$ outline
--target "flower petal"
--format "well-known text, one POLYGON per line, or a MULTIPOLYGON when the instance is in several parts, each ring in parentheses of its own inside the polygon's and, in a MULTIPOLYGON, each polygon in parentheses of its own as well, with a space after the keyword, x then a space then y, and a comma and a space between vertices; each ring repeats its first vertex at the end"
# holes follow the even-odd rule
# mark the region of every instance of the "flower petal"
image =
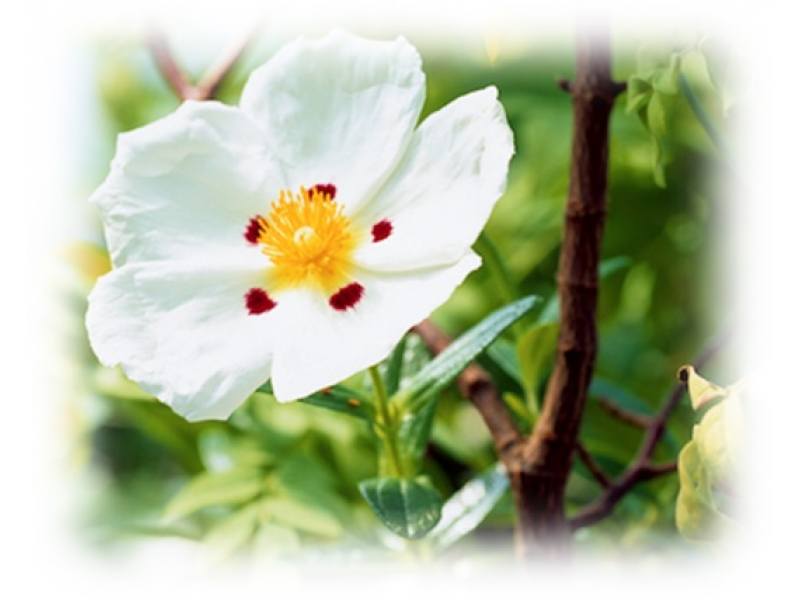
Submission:
POLYGON ((358 252, 357 261, 366 267, 378 270, 406 270, 450 263, 459 259, 475 240, 487 221, 495 203, 504 192, 509 162, 514 151, 513 138, 495 88, 490 87, 459 98, 427 118, 415 135, 405 157, 375 199, 354 216, 365 228, 386 218, 391 224, 391 235, 378 243, 364 245, 358 252))
POLYGON ((265 131, 275 153, 285 161, 291 189, 322 183, 333 183, 337 189, 336 200, 353 208, 376 190, 400 158, 410 139, 424 101, 425 80, 418 51, 401 37, 392 42, 368 40, 337 30, 318 40, 299 40, 283 47, 265 65, 253 72, 242 93, 241 106, 265 131))
POLYGON ((259 273, 244 270, 237 272, 208 269, 199 273, 194 264, 184 265, 171 261, 118 268, 99 280, 89 299, 87 326, 92 347, 102 363, 109 366, 120 364, 127 376, 189 420, 224 419, 270 376, 273 345, 280 336, 279 328, 281 319, 278 309, 261 315, 249 315, 244 303, 244 293, 260 282, 259 273))
POLYGON ((357 280, 364 288, 363 297, 351 308, 345 311, 335 311, 318 295, 298 291, 286 300, 287 310, 283 313, 288 333, 276 349, 272 372, 272 384, 275 397, 282 402, 291 401, 338 382, 384 359, 407 331, 448 299, 454 290, 470 272, 480 265, 480 258, 471 251, 457 263, 447 267, 387 276, 366 272, 358 273, 357 280))
POLYGON ((101 208, 110 253, 115 266, 134 260, 181 259, 202 253, 218 255, 222 253, 245 254, 250 250, 242 237, 250 216, 268 209, 270 197, 275 197, 282 186, 282 176, 278 162, 270 155, 262 133, 242 111, 213 102, 185 102, 175 113, 142 128, 120 135, 110 174, 91 199, 101 208))

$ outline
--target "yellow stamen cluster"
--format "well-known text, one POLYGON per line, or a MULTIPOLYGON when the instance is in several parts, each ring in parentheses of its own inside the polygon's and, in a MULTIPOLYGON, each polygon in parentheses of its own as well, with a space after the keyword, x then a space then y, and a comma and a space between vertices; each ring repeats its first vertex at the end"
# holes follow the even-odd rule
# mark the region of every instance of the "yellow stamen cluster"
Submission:
POLYGON ((273 203, 268 217, 259 217, 259 232, 257 240, 263 253, 270 258, 274 268, 274 286, 279 289, 310 285, 320 288, 326 294, 332 293, 350 280, 353 253, 361 237, 347 216, 343 215, 343 207, 317 188, 310 190, 301 187, 300 194, 295 194, 290 191, 281 191, 279 199, 273 203))

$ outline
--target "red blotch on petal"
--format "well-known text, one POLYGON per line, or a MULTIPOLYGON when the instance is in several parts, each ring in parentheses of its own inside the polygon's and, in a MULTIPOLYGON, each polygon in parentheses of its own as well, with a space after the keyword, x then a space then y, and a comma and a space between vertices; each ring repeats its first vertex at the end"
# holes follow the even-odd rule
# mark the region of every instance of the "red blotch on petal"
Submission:
POLYGON ((322 194, 326 196, 331 200, 335 199, 337 189, 334 184, 329 183, 327 184, 316 184, 311 187, 310 192, 312 193, 317 192, 322 194))
POLYGON ((343 287, 330 297, 329 302, 330 306, 336 310, 344 311, 353 307, 362 299, 364 292, 364 287, 356 281, 343 287))
POLYGON ((390 236, 393 230, 393 226, 389 220, 384 219, 372 226, 372 232, 373 242, 378 242, 384 240, 390 236))
POLYGON ((244 233, 244 236, 247 241, 252 244, 256 244, 258 240, 261 228, 260 216, 256 215, 251 218, 248 224, 244 233))
POLYGON ((262 314, 271 310, 277 306, 277 303, 268 295, 266 291, 260 288, 251 288, 245 295, 245 303, 248 310, 249 314, 254 315, 262 314))

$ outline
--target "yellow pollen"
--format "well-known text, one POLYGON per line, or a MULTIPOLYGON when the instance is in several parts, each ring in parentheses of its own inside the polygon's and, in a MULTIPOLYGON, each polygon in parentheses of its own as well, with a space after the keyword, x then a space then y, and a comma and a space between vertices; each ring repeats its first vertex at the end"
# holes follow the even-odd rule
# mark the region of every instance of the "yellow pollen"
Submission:
POLYGON ((268 217, 259 217, 259 232, 257 241, 263 253, 271 260, 274 270, 275 288, 282 289, 306 285, 317 287, 328 295, 339 289, 350 280, 353 253, 364 234, 356 229, 347 216, 343 215, 343 207, 321 191, 314 189, 310 191, 301 187, 299 195, 282 189, 278 200, 273 203, 268 217))

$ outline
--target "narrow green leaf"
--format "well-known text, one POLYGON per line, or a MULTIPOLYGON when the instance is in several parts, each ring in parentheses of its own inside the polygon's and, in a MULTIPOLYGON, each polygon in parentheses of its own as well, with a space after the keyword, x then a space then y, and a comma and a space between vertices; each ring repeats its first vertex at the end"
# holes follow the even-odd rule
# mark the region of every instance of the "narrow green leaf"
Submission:
POLYGON ((330 513, 321 507, 299 501, 295 498, 278 498, 267 498, 261 501, 260 506, 262 520, 273 522, 289 528, 323 537, 334 538, 341 536, 344 531, 341 523, 330 513))
POLYGON ((342 385, 336 385, 315 393, 301 400, 303 403, 347 414, 351 416, 363 419, 370 421, 374 420, 374 410, 370 401, 365 398, 361 393, 357 391, 342 385))
POLYGON ((184 517, 206 507, 215 506, 231 506, 240 505, 248 502, 254 498, 261 492, 264 479, 263 473, 257 469, 241 467, 222 472, 205 472, 195 477, 169 502, 164 512, 164 519, 170 521, 184 517))
POLYGON ((403 374, 405 358, 408 336, 404 336, 393 350, 388 361, 386 362, 386 366, 384 378, 387 394, 390 396, 394 395, 399 389, 403 374))
POLYGON ((438 492, 425 477, 419 477, 415 479, 385 478, 376 478, 363 481, 358 485, 363 496, 376 515, 389 530, 405 539, 417 539, 425 536, 441 519, 442 499, 438 492))
POLYGON ((528 330, 520 337, 517 345, 521 371, 527 403, 531 411, 535 414, 539 413, 540 405, 538 394, 538 388, 541 380, 555 355, 555 350, 558 338, 559 328, 557 323, 536 324, 528 330))
POLYGON ((227 517, 214 526, 204 538, 206 559, 210 564, 218 563, 230 557, 243 548, 251 541, 258 525, 258 505, 251 504, 227 517))
POLYGON ((262 520, 259 523, 253 542, 253 546, 257 555, 264 555, 270 557, 283 557, 290 556, 297 553, 301 548, 301 544, 300 535, 293 529, 262 520))
POLYGON ((482 258, 486 267, 491 274, 504 302, 513 302, 519 295, 516 284, 499 252, 496 247, 485 232, 482 232, 475 243, 475 249, 482 258))
POLYGON ((458 338, 452 344, 417 373, 395 397, 395 399, 403 412, 415 412, 431 400, 456 378, 458 374, 484 350, 509 326, 531 310, 539 300, 538 296, 528 296, 497 310, 458 338))
POLYGON ((499 338, 494 341, 478 359, 480 364, 491 373, 492 376, 501 388, 517 386, 521 391, 522 387, 522 379, 519 361, 516 348, 516 343, 510 341, 503 338, 499 338), (505 381, 507 385, 501 385, 501 381, 505 381))
POLYGON ((510 411, 513 418, 522 431, 527 432, 531 431, 537 419, 537 415, 532 412, 523 398, 512 392, 502 392, 502 398, 505 404, 510 411))
POLYGON ((620 271, 630 266, 633 262, 631 258, 627 256, 617 256, 601 261, 598 269, 598 273, 601 280, 603 280, 620 271))
POLYGON ((435 549, 441 551, 473 531, 485 518, 498 502, 509 487, 509 480, 505 470, 501 463, 497 464, 472 478, 445 503, 442 509, 442 517, 437 525, 430 533, 428 537, 435 549))
POLYGON ((397 435, 402 458, 412 473, 418 472, 421 466, 422 459, 430 437, 438 402, 434 399, 416 412, 404 415, 398 426, 397 435))
POLYGON ((652 165, 655 184, 662 188, 666 188, 666 182, 665 165, 666 161, 664 144, 660 137, 655 135, 651 135, 653 151, 652 158, 652 165))
POLYGON ((626 95, 627 95, 627 101, 626 110, 630 113, 637 111, 646 105, 649 101, 652 94, 652 87, 649 80, 635 75, 628 79, 626 95))
POLYGON ((651 98, 647 106, 647 123, 649 131, 655 135, 662 136, 666 135, 667 131, 667 113, 663 95, 659 93, 654 93, 651 98))

